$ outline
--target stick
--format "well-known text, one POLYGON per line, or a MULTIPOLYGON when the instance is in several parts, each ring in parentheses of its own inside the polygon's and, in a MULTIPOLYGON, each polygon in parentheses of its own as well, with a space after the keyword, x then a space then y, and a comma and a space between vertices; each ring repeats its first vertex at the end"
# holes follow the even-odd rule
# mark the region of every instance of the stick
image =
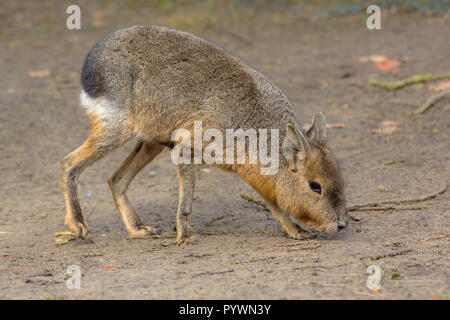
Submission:
POLYGON ((289 252, 303 250, 313 250, 317 249, 321 247, 320 245, 314 245, 316 246, 311 246, 295 248, 288 248, 287 251, 289 252))
POLYGON ((278 247, 292 247, 302 245, 306 244, 305 243, 305 241, 300 241, 302 242, 290 243, 283 243, 276 246, 278 247))
POLYGON ((371 260, 378 260, 382 258, 388 257, 392 257, 405 254, 410 252, 413 250, 411 249, 407 249, 403 250, 400 250, 395 252, 373 256, 368 256, 359 258, 362 260, 367 259, 367 258, 371 260))
POLYGON ((423 210, 427 208, 425 207, 418 206, 408 207, 397 207, 393 206, 381 207, 376 206, 374 207, 352 207, 348 208, 348 211, 387 211, 391 210, 395 211, 406 210, 423 210))
POLYGON ((436 75, 430 74, 417 75, 402 79, 396 81, 388 82, 378 81, 374 79, 369 79, 369 84, 373 86, 378 86, 390 91, 393 91, 406 86, 419 83, 423 83, 428 81, 442 79, 450 78, 450 73, 446 73, 444 74, 440 74, 436 75))
POLYGON ((421 202, 429 200, 434 198, 441 194, 445 193, 447 189, 447 185, 444 186, 444 187, 440 189, 436 192, 425 196, 413 199, 394 200, 388 201, 379 202, 363 204, 361 205, 356 205, 349 207, 348 208, 349 211, 357 211, 358 209, 365 208, 382 207, 382 205, 387 204, 393 204, 398 205, 402 203, 410 203, 421 202))
POLYGON ((241 198, 245 200, 253 203, 269 211, 270 211, 267 207, 265 203, 263 201, 256 199, 254 199, 254 197, 243 192, 240 193, 241 198))
POLYGON ((419 115, 424 113, 434 105, 437 101, 443 97, 448 94, 450 94, 450 90, 446 91, 444 91, 432 96, 421 106, 413 112, 414 114, 419 115))
POLYGON ((223 274, 233 272, 235 271, 233 269, 229 269, 231 270, 227 270, 218 272, 214 272, 206 271, 208 272, 199 273, 195 275, 192 276, 192 278, 193 278, 204 275, 212 275, 223 274))
POLYGON ((282 235, 286 234, 283 232, 273 231, 269 231, 258 229, 235 230, 208 230, 193 228, 194 231, 200 234, 205 235, 214 235, 221 234, 219 235, 240 234, 257 234, 276 235, 282 235))

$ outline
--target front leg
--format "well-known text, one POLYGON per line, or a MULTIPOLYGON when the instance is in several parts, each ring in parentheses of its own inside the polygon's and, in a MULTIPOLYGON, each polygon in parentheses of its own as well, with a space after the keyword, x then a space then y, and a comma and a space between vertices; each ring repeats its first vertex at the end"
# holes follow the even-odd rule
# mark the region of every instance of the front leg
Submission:
POLYGON ((184 242, 188 242, 194 240, 194 236, 192 235, 192 231, 190 225, 190 221, 193 197, 194 195, 195 183, 196 175, 195 166, 191 164, 181 164, 178 166, 179 188, 179 204, 177 214, 177 236, 176 243, 179 245, 184 242))
POLYGON ((278 223, 282 226, 283 230, 287 233, 289 237, 300 240, 312 237, 302 230, 298 225, 293 222, 290 217, 275 204, 271 201, 266 199, 266 204, 275 218, 278 223))

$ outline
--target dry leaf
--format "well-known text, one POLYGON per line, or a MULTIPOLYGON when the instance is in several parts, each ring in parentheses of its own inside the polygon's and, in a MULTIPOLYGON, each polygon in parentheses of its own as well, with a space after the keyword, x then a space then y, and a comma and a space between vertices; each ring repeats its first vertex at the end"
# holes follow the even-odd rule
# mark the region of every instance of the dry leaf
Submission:
POLYGON ((439 92, 440 91, 450 90, 450 80, 446 81, 441 82, 437 85, 430 84, 429 87, 430 90, 433 91, 439 92))
POLYGON ((375 64, 378 69, 385 72, 388 71, 396 71, 400 70, 398 68, 399 64, 398 60, 394 59, 391 60, 390 59, 380 62, 376 62, 375 64))
POLYGON ((118 268, 114 265, 105 265, 101 267, 105 270, 108 269, 114 269, 118 268))
POLYGON ((29 77, 34 78, 38 78, 43 79, 41 78, 46 78, 50 77, 50 73, 51 74, 49 69, 37 70, 33 70, 29 69, 28 72, 29 77))
POLYGON ((408 61, 409 59, 408 57, 404 57, 402 56, 397 58, 391 59, 390 60, 387 56, 381 55, 371 55, 373 56, 360 57, 359 60, 361 62, 373 62, 378 69, 385 72, 388 71, 398 71, 398 68, 400 61, 408 61))

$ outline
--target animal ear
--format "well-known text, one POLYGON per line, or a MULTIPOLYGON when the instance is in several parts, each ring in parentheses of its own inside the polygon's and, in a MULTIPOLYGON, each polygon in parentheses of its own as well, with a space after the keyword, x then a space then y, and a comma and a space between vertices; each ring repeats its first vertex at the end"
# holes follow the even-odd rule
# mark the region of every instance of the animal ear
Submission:
POLYGON ((312 140, 319 144, 324 145, 326 144, 326 135, 327 133, 325 115, 324 117, 323 113, 319 112, 314 115, 313 121, 311 126, 306 133, 306 136, 312 140))
POLYGON ((294 171, 297 171, 296 164, 296 156, 299 155, 303 158, 306 158, 310 152, 310 147, 306 137, 304 133, 291 124, 287 124, 286 129, 286 135, 282 144, 282 148, 283 154, 287 160, 290 166, 292 166, 294 171))

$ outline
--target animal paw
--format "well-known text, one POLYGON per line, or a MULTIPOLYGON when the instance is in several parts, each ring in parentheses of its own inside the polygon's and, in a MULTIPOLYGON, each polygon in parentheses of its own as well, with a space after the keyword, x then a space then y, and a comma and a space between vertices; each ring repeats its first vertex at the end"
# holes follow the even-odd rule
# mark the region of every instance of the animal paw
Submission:
POLYGON ((189 233, 183 233, 185 234, 179 233, 178 234, 176 240, 176 244, 179 246, 183 244, 184 245, 189 244, 193 244, 197 243, 197 240, 195 238, 195 236, 189 233))
POLYGON ((66 244, 71 241, 74 240, 82 238, 83 239, 87 239, 88 229, 87 224, 84 222, 73 222, 71 221, 65 224, 69 227, 70 231, 66 231, 58 232, 55 233, 55 243, 61 245, 66 244))
POLYGON ((142 226, 138 226, 135 230, 128 231, 129 237, 130 238, 141 238, 157 234, 155 229, 149 226, 143 225, 142 226))
POLYGON ((71 241, 79 238, 80 237, 70 231, 64 231, 60 232, 56 232, 55 235, 55 244, 62 245, 66 244, 71 241))
POLYGON ((297 240, 303 240, 310 239, 314 236, 313 235, 303 232, 298 232, 292 235, 288 235, 288 237, 297 240))

